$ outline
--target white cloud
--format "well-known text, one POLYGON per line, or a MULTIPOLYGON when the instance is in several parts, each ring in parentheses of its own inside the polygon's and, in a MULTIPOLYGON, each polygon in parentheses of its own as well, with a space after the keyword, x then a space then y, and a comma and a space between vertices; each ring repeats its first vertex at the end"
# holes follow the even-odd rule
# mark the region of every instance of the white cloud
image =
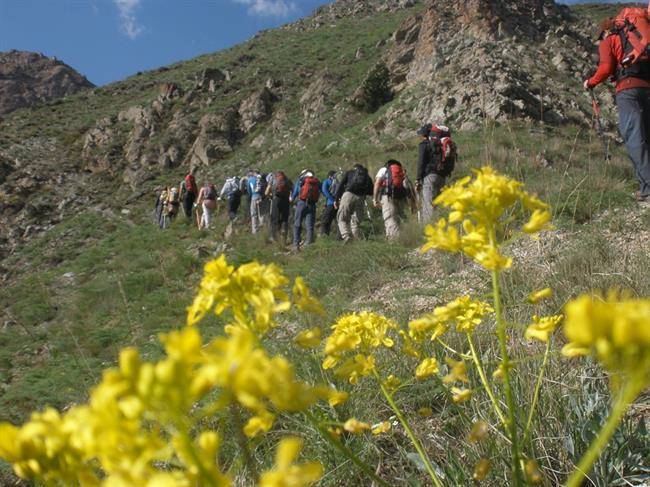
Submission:
POLYGON ((121 27, 123 31, 130 39, 134 39, 143 32, 144 28, 143 26, 139 24, 134 11, 139 7, 141 0, 113 0, 119 12, 121 23, 121 27))
POLYGON ((233 0, 237 3, 247 5, 249 14, 263 16, 286 17, 297 10, 297 6, 294 1, 280 0, 233 0))

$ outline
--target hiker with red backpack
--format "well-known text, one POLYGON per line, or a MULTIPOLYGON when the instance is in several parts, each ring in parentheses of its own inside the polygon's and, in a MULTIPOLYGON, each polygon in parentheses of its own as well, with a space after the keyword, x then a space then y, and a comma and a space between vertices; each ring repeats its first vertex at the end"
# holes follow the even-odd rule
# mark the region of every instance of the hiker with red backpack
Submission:
POLYGON ((436 126, 429 123, 421 127, 417 133, 421 138, 418 149, 418 156, 416 180, 416 190, 421 196, 421 223, 427 224, 433 219, 433 202, 441 192, 454 168, 456 156, 456 150, 451 139, 450 130, 444 126, 436 126), (447 157, 443 151, 443 138, 446 143, 447 157))
POLYGON ((365 207, 365 197, 373 195, 373 183, 366 168, 360 164, 355 164, 352 169, 346 172, 343 176, 337 191, 335 207, 338 209, 337 219, 340 233, 344 243, 349 243, 353 238, 358 240, 361 236, 360 224, 363 219, 365 207))
POLYGON ((401 222, 405 219, 405 211, 407 206, 410 206, 412 212, 415 213, 417 207, 414 187, 409 180, 401 163, 394 159, 390 159, 379 171, 376 176, 373 194, 374 207, 382 209, 382 216, 384 220, 386 236, 388 240, 396 240, 399 236, 401 222))
POLYGON ((278 171, 269 174, 271 177, 267 179, 268 185, 267 184, 266 195, 271 202, 270 211, 270 241, 276 242, 279 232, 282 236, 281 242, 284 246, 287 242, 289 217, 290 213, 290 199, 293 188, 293 184, 283 171, 278 171))
POLYGON ((301 173, 291 195, 290 202, 295 202, 293 249, 296 251, 300 251, 301 238, 303 223, 306 228, 306 242, 308 245, 313 243, 315 239, 314 232, 316 217, 316 207, 320 194, 320 181, 317 179, 312 171, 305 169, 301 173))
POLYGON ((198 194, 198 190, 195 179, 196 169, 192 167, 179 186, 179 193, 181 197, 184 215, 189 219, 192 219, 192 210, 198 194))
POLYGON ((599 46, 600 61, 596 73, 584 82, 584 89, 590 90, 610 78, 616 83, 616 102, 619 113, 619 129, 639 181, 639 190, 635 192, 635 199, 641 203, 650 202, 650 52, 648 48, 650 41, 650 5, 647 10, 642 8, 624 8, 617 17, 604 20, 600 25, 599 46))

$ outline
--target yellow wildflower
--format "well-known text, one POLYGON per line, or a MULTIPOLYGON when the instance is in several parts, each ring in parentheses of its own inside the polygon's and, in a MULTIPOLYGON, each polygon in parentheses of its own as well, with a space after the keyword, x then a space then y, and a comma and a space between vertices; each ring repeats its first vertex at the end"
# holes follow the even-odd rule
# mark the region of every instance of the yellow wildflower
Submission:
POLYGON ((383 381, 383 385, 389 392, 393 392, 398 389, 401 383, 401 381, 393 375, 391 374, 390 376, 383 381))
POLYGON ((371 431, 373 435, 378 435, 386 433, 391 430, 391 424, 389 421, 386 421, 382 422, 372 426, 371 431))
POLYGON ((275 416, 267 411, 263 411, 260 415, 251 417, 246 424, 243 429, 245 435, 251 438, 258 436, 267 432, 270 430, 275 420, 275 416))
POLYGON ((538 484, 543 481, 543 477, 537 462, 532 459, 526 460, 525 469, 526 476, 529 482, 533 484, 538 484))
POLYGON ((318 326, 310 329, 301 331, 296 337, 295 342, 302 348, 307 349, 311 349, 316 348, 320 345, 321 339, 321 330, 318 326))
POLYGON ((545 299, 552 297, 553 293, 552 289, 548 287, 532 293, 527 298, 528 302, 532 304, 536 304, 545 299))
POLYGON ((646 370, 646 379, 650 379, 650 299, 626 299, 613 292, 605 297, 595 297, 584 295, 567 304, 565 308, 566 313, 564 332, 569 342, 562 351, 566 355, 574 356, 589 350, 611 371, 636 373, 646 370))
POLYGON ((349 393, 344 391, 332 391, 329 396, 328 401, 330 406, 334 407, 341 404, 345 403, 349 397, 349 393))
POLYGON ((439 366, 437 360, 434 358, 427 358, 418 365, 416 369, 415 375, 418 380, 423 380, 436 374, 439 372, 439 366))
POLYGON ((503 270, 509 268, 512 262, 511 258, 502 255, 497 237, 500 220, 506 211, 519 202, 531 215, 529 221, 523 226, 522 231, 531 234, 535 234, 548 227, 551 215, 546 204, 522 190, 522 184, 498 173, 490 167, 483 167, 475 172, 475 178, 467 177, 458 181, 446 189, 436 198, 435 203, 450 209, 449 219, 442 219, 434 226, 430 225, 425 229, 426 243, 422 248, 422 252, 433 248, 453 252, 463 252, 487 270, 503 270))
POLYGON ((472 391, 468 389, 463 389, 456 387, 451 387, 452 398, 455 403, 461 403, 465 402, 471 398, 472 391))
POLYGON ((324 315, 325 311, 319 301, 312 296, 302 277, 296 277, 293 288, 293 302, 297 308, 304 312, 324 315))
POLYGON ((534 314, 533 319, 533 323, 529 325, 525 332, 525 339, 536 339, 546 343, 550 336, 561 322, 564 316, 560 315, 541 317, 541 318, 534 314))
POLYGON ((429 417, 433 415, 433 411, 432 408, 428 407, 422 407, 418 409, 418 415, 424 418, 425 418, 429 417))
POLYGON ((302 440, 293 437, 283 439, 278 446, 274 468, 263 473, 260 478, 260 487, 305 487, 317 482, 323 476, 323 466, 318 462, 313 462, 297 465, 295 462, 299 454, 302 447, 302 440))
POLYGON ((464 361, 456 361, 447 357, 445 360, 449 367, 449 373, 442 378, 443 383, 447 384, 455 382, 461 382, 468 383, 467 370, 466 365, 464 361))
POLYGON ((447 331, 451 325, 455 323, 458 332, 472 333, 476 327, 481 323, 485 315, 493 312, 493 308, 487 303, 473 300, 468 296, 462 296, 443 306, 436 307, 433 312, 426 315, 420 319, 414 320, 409 323, 409 332, 411 337, 416 340, 420 340, 426 335, 430 334, 431 340, 435 340, 447 331))
POLYGON ((475 443, 481 441, 487 435, 488 431, 488 424, 484 421, 479 420, 474 423, 470 432, 468 436, 468 441, 471 443, 475 443))
POLYGON ((485 479, 489 473, 491 468, 491 462, 486 459, 481 459, 476 465, 473 474, 473 479, 477 481, 481 481, 485 479))
POLYGON ((372 428, 369 424, 359 421, 354 418, 351 418, 346 421, 343 426, 344 430, 353 434, 359 434, 372 428))

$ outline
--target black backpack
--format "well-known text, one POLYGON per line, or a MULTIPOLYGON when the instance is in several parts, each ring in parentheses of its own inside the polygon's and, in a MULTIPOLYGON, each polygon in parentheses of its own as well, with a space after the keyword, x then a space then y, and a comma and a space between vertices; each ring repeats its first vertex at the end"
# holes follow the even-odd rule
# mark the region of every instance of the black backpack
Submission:
POLYGON ((439 139, 436 137, 431 137, 429 141, 429 146, 430 156, 429 160, 426 165, 425 170, 425 175, 433 174, 438 173, 442 163, 442 146, 439 139))
POLYGON ((362 195, 366 194, 368 185, 369 175, 367 169, 364 167, 355 167, 351 173, 348 177, 348 181, 347 185, 346 190, 354 194, 358 195, 362 195))

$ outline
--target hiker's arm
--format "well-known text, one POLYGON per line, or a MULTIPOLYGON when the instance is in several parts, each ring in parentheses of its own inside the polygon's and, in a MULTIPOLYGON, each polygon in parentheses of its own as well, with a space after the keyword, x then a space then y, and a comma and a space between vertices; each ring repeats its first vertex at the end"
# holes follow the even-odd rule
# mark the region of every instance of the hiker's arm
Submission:
POLYGON ((599 57, 600 59, 598 68, 595 74, 587 80, 586 84, 588 88, 593 88, 615 75, 617 63, 615 57, 612 47, 611 41, 612 37, 610 36, 601 42, 599 46, 599 57))
POLYGON ((345 187, 347 186, 348 178, 348 172, 346 172, 343 176, 338 186, 336 195, 335 196, 335 201, 338 202, 341 198, 343 195, 345 191, 345 187))
POLYGON ((323 183, 322 187, 322 191, 325 197, 329 200, 334 200, 335 198, 330 191, 331 187, 331 182, 329 179, 323 183))
POLYGON ((291 202, 295 201, 299 194, 300 190, 300 182, 299 182, 294 186, 293 191, 291 194, 290 201, 291 202))
POLYGON ((380 195, 382 182, 382 178, 377 177, 374 184, 373 193, 373 203, 375 207, 379 207, 380 205, 380 195))

